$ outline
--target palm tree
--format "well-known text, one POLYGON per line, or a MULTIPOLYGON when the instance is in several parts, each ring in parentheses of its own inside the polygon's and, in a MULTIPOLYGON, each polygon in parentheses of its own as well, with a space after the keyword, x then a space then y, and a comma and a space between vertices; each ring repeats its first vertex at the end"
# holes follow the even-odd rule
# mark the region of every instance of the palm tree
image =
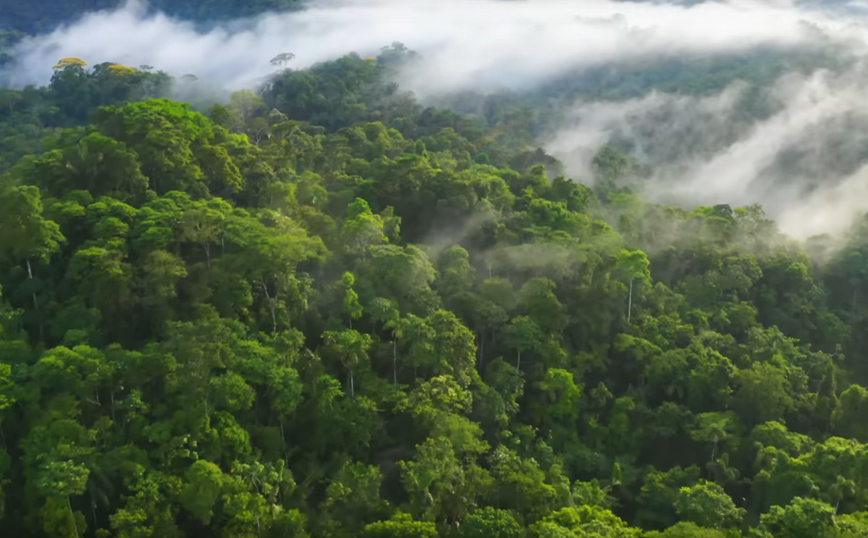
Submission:
POLYGON ((714 463, 717 453, 718 444, 726 440, 728 435, 727 429, 731 426, 731 417, 726 413, 703 413, 698 416, 699 420, 699 424, 697 428, 691 431, 691 436, 695 441, 704 442, 711 442, 713 445, 710 461, 714 463))
POLYGON ((399 339, 403 337, 404 330, 408 323, 406 319, 396 316, 385 325, 385 328, 391 329, 392 338, 393 378, 393 383, 397 385, 397 343, 399 339))
POLYGON ((719 422, 713 424, 709 426, 708 432, 713 443, 713 449, 710 462, 715 460, 716 452, 719 443, 727 438, 727 434, 725 430, 725 422, 719 422))
POLYGON ((835 483, 830 487, 830 494, 836 501, 835 507, 833 515, 837 514, 841 501, 844 499, 855 495, 855 483, 851 480, 845 478, 839 475, 836 479, 835 483))
POLYGON ((390 331, 391 339, 393 370, 393 383, 397 385, 397 344, 399 339, 403 338, 405 329, 408 324, 408 320, 401 317, 400 312, 393 302, 387 299, 381 298, 376 298, 371 303, 369 310, 372 318, 383 325, 383 329, 390 331))
POLYGON ((723 486, 730 482, 740 479, 740 473, 737 468, 729 465, 729 454, 724 453, 721 457, 707 463, 706 468, 712 476, 714 481, 723 486))
POLYGON ((323 334, 324 340, 334 351, 340 358, 341 362, 348 372, 348 378, 351 398, 354 397, 354 371, 360 363, 368 358, 367 351, 372 343, 372 339, 370 335, 361 333, 351 329, 338 332, 332 331, 328 331, 323 334))

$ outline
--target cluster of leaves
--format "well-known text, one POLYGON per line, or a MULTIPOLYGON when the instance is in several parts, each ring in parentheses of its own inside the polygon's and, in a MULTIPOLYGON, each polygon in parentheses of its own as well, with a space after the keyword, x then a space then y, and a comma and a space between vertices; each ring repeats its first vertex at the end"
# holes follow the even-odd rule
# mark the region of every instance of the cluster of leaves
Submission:
POLYGON ((552 174, 549 156, 479 128, 479 121, 447 111, 421 108, 378 79, 399 46, 373 61, 352 56, 305 71, 281 71, 261 95, 242 91, 204 115, 179 102, 113 92, 114 76, 150 78, 106 65, 103 78, 67 58, 49 88, 5 93, 9 99, 35 99, 1 117, 5 130, 44 105, 67 111, 39 151, 26 151, 0 180, 0 495, 4 533, 14 536, 221 537, 792 538, 842 538, 868 535, 868 430, 862 416, 868 397, 859 351, 865 347, 866 232, 857 229, 844 249, 816 240, 808 251, 779 234, 760 208, 701 207, 689 210, 645 203, 618 182, 632 162, 609 147, 594 162, 593 188, 552 174), (92 113, 65 100, 71 95, 112 95, 92 113))

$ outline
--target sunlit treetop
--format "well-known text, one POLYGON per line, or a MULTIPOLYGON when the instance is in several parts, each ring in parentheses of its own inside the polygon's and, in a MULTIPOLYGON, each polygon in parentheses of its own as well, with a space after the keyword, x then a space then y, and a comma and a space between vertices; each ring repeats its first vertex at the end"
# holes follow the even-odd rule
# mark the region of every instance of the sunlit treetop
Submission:
POLYGON ((285 52, 277 55, 270 60, 271 65, 276 66, 282 68, 296 57, 293 53, 285 52))
POLYGON ((87 63, 79 58, 73 57, 65 58, 59 60, 57 64, 52 68, 56 70, 63 69, 70 66, 79 66, 83 67, 87 65, 87 63))
POLYGON ((111 72, 119 74, 132 74, 138 72, 135 68, 115 63, 111 63, 108 67, 111 72))

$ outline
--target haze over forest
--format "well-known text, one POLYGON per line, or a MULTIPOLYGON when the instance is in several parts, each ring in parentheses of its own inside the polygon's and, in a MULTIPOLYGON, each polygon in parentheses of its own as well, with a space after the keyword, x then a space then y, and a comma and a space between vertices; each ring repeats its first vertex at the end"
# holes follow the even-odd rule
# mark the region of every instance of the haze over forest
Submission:
MULTIPOLYGON (((175 18, 135 0, 113 9, 91 13, 65 9, 61 28, 26 40, 15 48, 16 65, 4 75, 12 86, 48 82, 58 55, 87 58, 91 63, 110 61, 132 66, 152 65, 173 75, 193 74, 213 93, 258 87, 275 69, 268 61, 279 51, 292 51, 294 67, 301 68, 355 51, 365 57, 396 41, 419 54, 396 75, 400 85, 423 101, 479 114, 482 102, 465 94, 506 93, 515 101, 548 113, 536 128, 537 141, 564 163, 570 177, 586 177, 591 154, 602 144, 615 141, 654 170, 648 189, 652 198, 680 204, 723 202, 740 205, 758 202, 790 233, 799 237, 844 230, 867 207, 868 197, 852 194, 866 191, 865 117, 861 104, 868 27, 859 3, 734 0, 729 2, 639 2, 543 0, 504 2, 496 0, 447 1, 327 0, 303 4, 285 3, 294 10, 224 20, 233 10, 206 2, 200 10, 210 15, 206 26, 188 18, 175 18)), ((188 17, 193 12, 173 7, 188 17)))
POLYGON ((868 199, 868 4, 859 1, 783 0, 664 1, 541 0, 0 0, 0 535, 39 538, 864 538, 868 533, 868 199))

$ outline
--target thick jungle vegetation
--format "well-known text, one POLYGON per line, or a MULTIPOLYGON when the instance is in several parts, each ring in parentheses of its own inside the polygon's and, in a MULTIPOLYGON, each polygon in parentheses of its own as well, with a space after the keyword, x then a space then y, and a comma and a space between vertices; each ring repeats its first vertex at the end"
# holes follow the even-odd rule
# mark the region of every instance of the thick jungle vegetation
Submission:
POLYGON ((419 105, 384 76, 406 50, 394 45, 376 59, 352 55, 305 70, 284 69, 260 92, 238 91, 227 104, 200 111, 165 97, 173 81, 162 73, 69 58, 58 63, 50 86, 0 93, 0 468, 3 535, 24 537, 605 538, 854 538, 868 535, 868 369, 864 361, 868 315, 868 226, 857 224, 843 247, 821 237, 803 245, 782 235, 758 206, 669 207, 646 202, 622 181, 639 165, 611 146, 599 149, 590 177, 564 178, 557 161, 531 145, 532 133, 520 109, 487 119, 419 105))

